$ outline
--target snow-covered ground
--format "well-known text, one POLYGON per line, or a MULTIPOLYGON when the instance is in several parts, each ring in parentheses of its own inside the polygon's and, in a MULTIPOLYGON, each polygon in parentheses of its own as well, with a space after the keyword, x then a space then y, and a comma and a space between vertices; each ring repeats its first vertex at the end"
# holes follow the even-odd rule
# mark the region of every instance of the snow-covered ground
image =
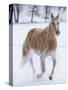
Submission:
MULTIPOLYGON (((49 24, 47 23, 34 24, 36 23, 32 24, 14 24, 13 27, 13 82, 15 86, 18 85, 18 86, 21 85, 32 85, 36 84, 34 85, 41 84, 50 84, 61 83, 65 83, 65 77, 66 79, 65 74, 66 69, 65 71, 66 63, 65 65, 66 61, 65 51, 66 53, 65 48, 65 44, 66 34, 65 36, 66 32, 66 23, 61 23, 60 26, 60 36, 57 37, 58 45, 57 49, 57 53, 56 57, 57 63, 55 70, 54 77, 52 81, 49 80, 49 76, 52 68, 52 62, 50 57, 46 58, 46 71, 42 78, 40 79, 35 79, 31 76, 33 76, 32 69, 29 63, 29 61, 22 69, 21 64, 21 60, 23 59, 22 56, 22 49, 23 43, 26 37, 28 32, 33 28, 36 27, 44 28, 49 24)), ((40 71, 40 64, 39 57, 36 55, 34 55, 33 58, 34 66, 36 70, 36 74, 38 74, 40 71)))

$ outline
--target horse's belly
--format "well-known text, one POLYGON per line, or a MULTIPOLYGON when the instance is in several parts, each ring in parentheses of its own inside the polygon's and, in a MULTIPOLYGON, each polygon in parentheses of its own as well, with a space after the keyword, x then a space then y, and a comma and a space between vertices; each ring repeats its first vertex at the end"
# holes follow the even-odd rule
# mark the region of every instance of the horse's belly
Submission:
POLYGON ((30 52, 29 52, 31 56, 34 54, 38 55, 39 56, 44 55, 45 57, 50 56, 55 56, 56 52, 56 50, 46 51, 48 50, 46 50, 42 52, 39 50, 30 49, 30 52))
POLYGON ((39 56, 43 54, 45 55, 46 53, 46 51, 42 52, 40 51, 42 50, 36 49, 30 49, 29 53, 31 54, 35 54, 39 56))

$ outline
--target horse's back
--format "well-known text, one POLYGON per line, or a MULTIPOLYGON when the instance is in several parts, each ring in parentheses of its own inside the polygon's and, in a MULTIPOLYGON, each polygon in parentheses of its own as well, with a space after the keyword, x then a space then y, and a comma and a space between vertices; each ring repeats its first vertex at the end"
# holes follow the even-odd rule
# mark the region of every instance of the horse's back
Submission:
POLYGON ((43 29, 39 28, 34 28, 30 30, 27 36, 28 37, 37 36, 41 33, 43 29))

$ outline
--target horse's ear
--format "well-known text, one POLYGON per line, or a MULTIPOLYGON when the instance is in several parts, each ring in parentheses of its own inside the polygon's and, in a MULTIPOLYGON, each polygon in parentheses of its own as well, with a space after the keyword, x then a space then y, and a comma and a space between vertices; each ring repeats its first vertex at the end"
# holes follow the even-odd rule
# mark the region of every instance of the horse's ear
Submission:
POLYGON ((53 18, 53 14, 51 14, 51 18, 53 18))

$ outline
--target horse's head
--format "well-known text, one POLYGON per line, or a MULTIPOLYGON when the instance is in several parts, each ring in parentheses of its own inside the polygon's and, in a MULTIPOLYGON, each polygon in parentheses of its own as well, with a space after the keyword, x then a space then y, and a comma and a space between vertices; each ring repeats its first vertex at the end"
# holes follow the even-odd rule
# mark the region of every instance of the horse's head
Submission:
POLYGON ((51 23, 52 27, 56 34, 57 35, 61 34, 60 33, 59 28, 59 16, 58 14, 55 18, 52 13, 51 18, 51 23))

